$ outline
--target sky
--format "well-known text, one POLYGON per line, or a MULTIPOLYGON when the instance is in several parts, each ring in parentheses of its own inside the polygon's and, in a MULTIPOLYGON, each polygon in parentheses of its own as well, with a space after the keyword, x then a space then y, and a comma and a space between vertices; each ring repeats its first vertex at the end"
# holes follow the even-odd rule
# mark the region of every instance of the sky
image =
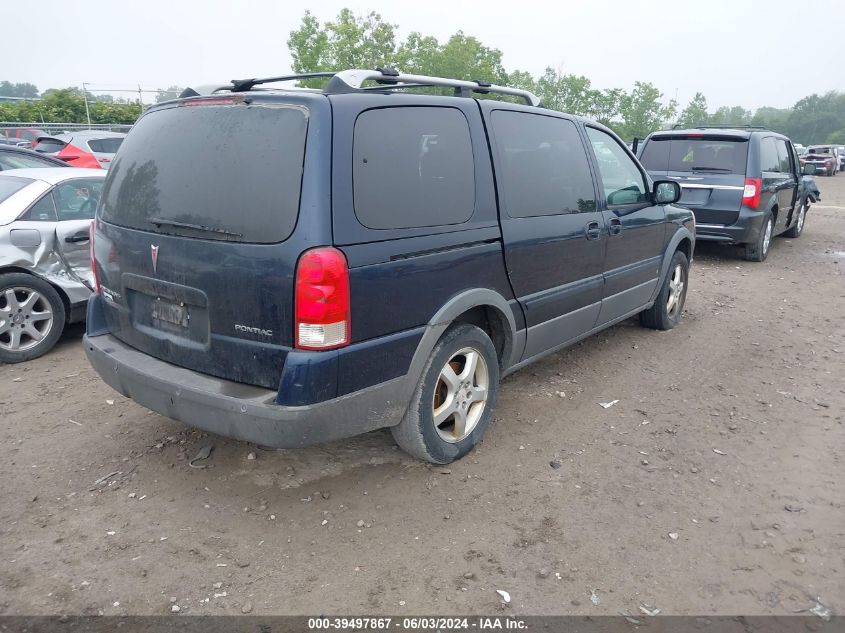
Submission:
POLYGON ((240 0, 88 0, 82 5, 61 0, 39 0, 38 22, 49 25, 52 36, 42 40, 33 31, 31 6, 18 2, 4 7, 4 24, 24 26, 5 29, 0 44, 0 80, 35 83, 40 90, 89 83, 88 89, 151 89, 222 82, 235 78, 278 75, 289 71, 291 61, 286 42, 307 8, 322 22, 333 19, 344 6, 359 14, 375 11, 398 28, 398 40, 415 30, 443 41, 459 30, 502 52, 506 70, 526 70, 537 76, 548 66, 589 78, 594 87, 631 89, 635 81, 649 81, 684 107, 698 90, 706 96, 710 108, 739 105, 752 110, 762 106, 789 107, 805 95, 845 89, 845 0, 817 0, 805 3, 798 0, 638 0, 536 1, 384 0, 240 0), (812 38, 814 59, 800 49, 812 38))

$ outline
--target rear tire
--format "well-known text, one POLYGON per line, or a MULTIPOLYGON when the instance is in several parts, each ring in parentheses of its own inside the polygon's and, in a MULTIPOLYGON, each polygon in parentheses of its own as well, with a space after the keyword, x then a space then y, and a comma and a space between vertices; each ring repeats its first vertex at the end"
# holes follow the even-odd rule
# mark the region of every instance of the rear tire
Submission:
POLYGON ((759 233, 753 242, 744 244, 745 250, 745 257, 747 261, 762 262, 767 258, 770 249, 774 228, 774 219, 771 212, 767 211, 764 217, 763 224, 759 233))
POLYGON ((673 256, 666 276, 656 299, 652 307, 640 313, 640 321, 643 326, 658 330, 670 330, 678 324, 681 318, 687 292, 689 267, 688 261, 684 253, 680 251, 676 251, 673 256))
POLYGON ((0 362, 9 363, 17 363, 32 360, 45 354, 55 345, 63 332, 66 317, 64 303, 56 290, 45 281, 32 275, 20 273, 0 275, 0 362))
POLYGON ((801 203, 795 224, 786 231, 784 235, 789 238, 798 238, 802 234, 804 226, 808 205, 806 200, 801 203))
POLYGON ((400 424, 391 428, 394 439, 401 448, 413 456, 425 461, 441 464, 449 463, 464 456, 480 442, 490 422, 498 393, 499 369, 497 353, 488 335, 478 327, 466 324, 451 326, 436 344, 423 370, 419 385, 415 390, 405 416, 400 424))

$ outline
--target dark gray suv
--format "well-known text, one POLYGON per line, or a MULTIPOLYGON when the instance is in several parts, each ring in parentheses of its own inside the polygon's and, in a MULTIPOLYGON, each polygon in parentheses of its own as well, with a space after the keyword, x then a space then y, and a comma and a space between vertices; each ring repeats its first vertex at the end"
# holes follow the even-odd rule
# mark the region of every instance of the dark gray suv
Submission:
MULTIPOLYGON (((792 143, 786 136, 760 128, 708 128, 661 130, 646 138, 639 152, 640 161, 655 179, 671 179, 680 183, 683 193, 679 203, 691 209, 696 216, 697 239, 739 244, 744 247, 746 259, 760 262, 767 258, 773 236, 784 233, 791 237, 798 237, 802 232, 808 206, 807 193, 803 185, 801 164, 792 143)), ((807 167, 805 173, 815 173, 815 168, 807 167)))

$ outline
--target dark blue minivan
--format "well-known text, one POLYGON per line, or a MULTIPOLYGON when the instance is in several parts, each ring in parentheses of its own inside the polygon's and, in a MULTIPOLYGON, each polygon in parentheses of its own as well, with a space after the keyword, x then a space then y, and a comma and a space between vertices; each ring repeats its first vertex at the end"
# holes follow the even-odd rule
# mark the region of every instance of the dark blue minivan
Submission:
POLYGON ((401 447, 421 459, 444 464, 462 456, 480 441, 491 419, 501 376, 638 313, 646 327, 674 328, 682 314, 695 236, 693 213, 674 204, 681 194, 677 182, 652 180, 620 139, 602 125, 544 109, 532 93, 483 83, 408 75, 386 70, 327 73, 325 89, 264 89, 262 83, 300 79, 304 76, 251 80, 187 91, 179 99, 151 107, 132 128, 109 172, 92 232, 92 253, 98 288, 89 305, 85 350, 94 368, 111 387, 158 413, 216 433, 273 447, 302 447, 389 426, 401 447))

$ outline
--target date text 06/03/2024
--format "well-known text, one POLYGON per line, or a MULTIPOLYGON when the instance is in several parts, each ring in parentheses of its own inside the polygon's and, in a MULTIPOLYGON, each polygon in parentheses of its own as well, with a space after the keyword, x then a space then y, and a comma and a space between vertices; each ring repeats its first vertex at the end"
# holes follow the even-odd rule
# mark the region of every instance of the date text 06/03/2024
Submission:
POLYGON ((341 630, 345 629, 366 630, 386 630, 397 629, 406 631, 483 630, 523 630, 527 628, 526 621, 510 617, 478 617, 474 618, 458 617, 431 617, 416 617, 392 618, 365 618, 361 617, 341 618, 308 618, 308 630, 341 630))

